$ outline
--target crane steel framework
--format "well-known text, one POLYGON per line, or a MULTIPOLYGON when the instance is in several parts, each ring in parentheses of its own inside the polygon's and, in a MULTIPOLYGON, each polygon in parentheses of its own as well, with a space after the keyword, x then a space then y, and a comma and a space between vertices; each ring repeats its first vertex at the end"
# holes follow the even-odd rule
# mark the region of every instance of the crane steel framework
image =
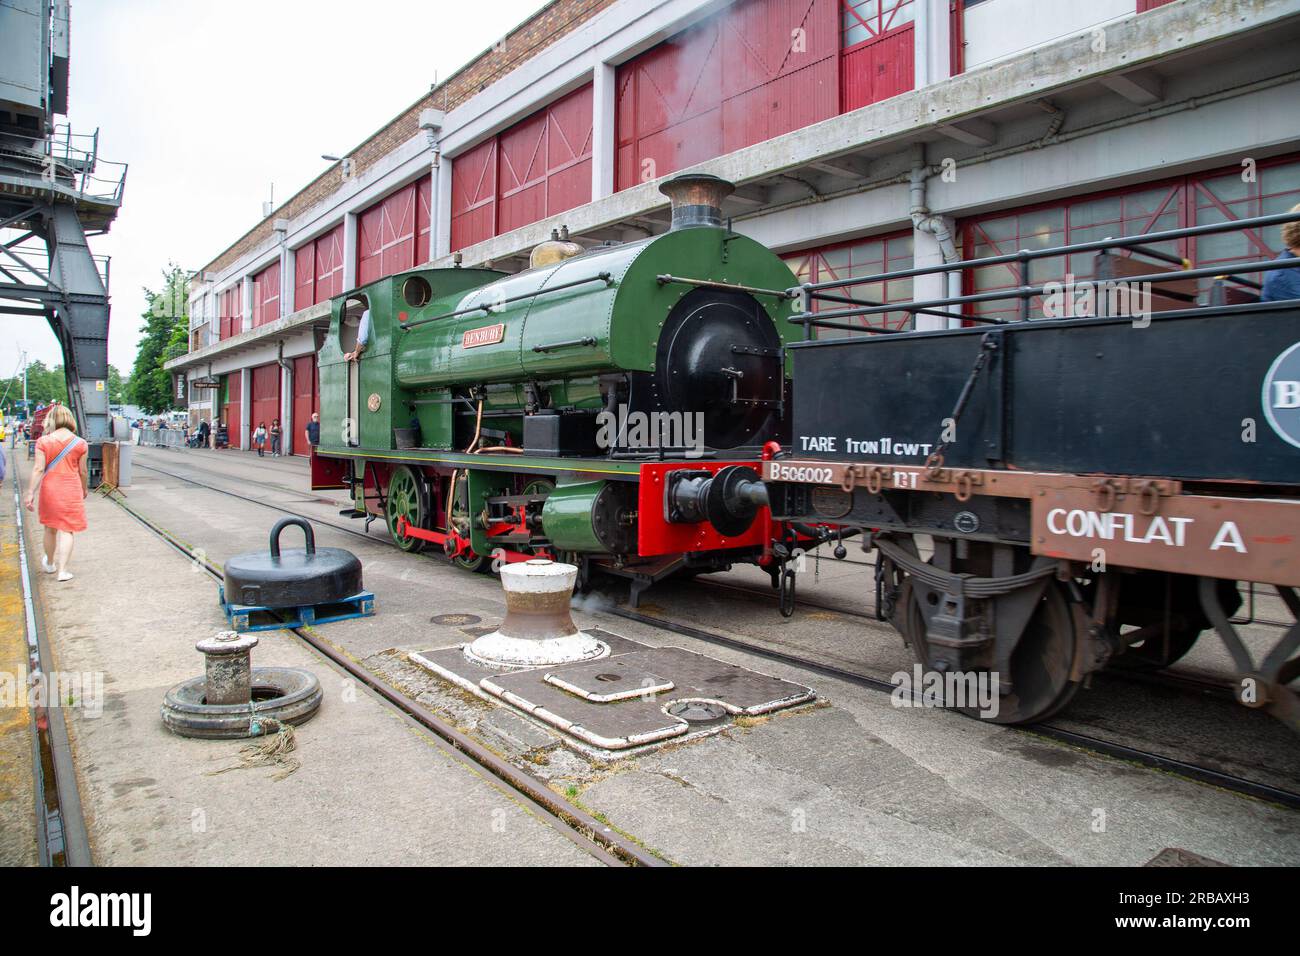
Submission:
POLYGON ((54 123, 56 115, 66 114, 69 48, 68 0, 8 0, 0 6, 0 314, 45 316, 62 349, 70 405, 91 448, 92 481, 97 478, 101 443, 110 433, 107 379, 107 344, 109 321, 109 260, 91 253, 87 238, 107 232, 121 206, 127 166, 104 161, 98 155, 98 133, 74 134, 70 125, 54 123))

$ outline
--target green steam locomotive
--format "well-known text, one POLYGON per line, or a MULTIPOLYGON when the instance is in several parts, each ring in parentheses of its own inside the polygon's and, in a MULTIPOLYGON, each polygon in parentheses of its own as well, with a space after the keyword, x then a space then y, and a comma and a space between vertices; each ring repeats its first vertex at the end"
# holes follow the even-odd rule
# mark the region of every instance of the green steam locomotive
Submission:
POLYGON ((330 325, 319 348, 322 434, 313 465, 313 487, 349 487, 355 517, 384 519, 395 542, 412 551, 435 545, 467 569, 542 555, 573 561, 586 573, 597 567, 631 578, 634 593, 675 570, 714 570, 745 561, 773 566, 773 528, 755 468, 768 444, 786 437, 790 389, 785 343, 792 329, 794 275, 771 250, 723 226, 720 205, 732 186, 714 177, 688 174, 662 186, 673 206, 670 231, 642 241, 587 248, 556 238, 533 251, 532 269, 512 275, 486 269, 416 269, 379 280, 333 299, 330 325), (368 334, 357 358, 363 315, 368 334))

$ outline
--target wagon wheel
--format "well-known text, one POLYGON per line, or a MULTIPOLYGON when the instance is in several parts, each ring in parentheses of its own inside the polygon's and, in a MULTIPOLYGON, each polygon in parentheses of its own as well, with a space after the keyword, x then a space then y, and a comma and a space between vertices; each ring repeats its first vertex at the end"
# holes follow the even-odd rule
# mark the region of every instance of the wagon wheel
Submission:
POLYGON ((388 529, 395 544, 403 550, 414 553, 423 550, 427 542, 422 539, 400 534, 397 529, 398 518, 404 517, 409 525, 423 529, 427 528, 429 509, 428 496, 420 480, 409 466, 402 465, 395 468, 389 480, 385 510, 388 529))
MULTIPOLYGON (((1074 667, 1078 644, 1075 622, 1064 588, 1059 581, 1050 581, 1028 623, 1011 659, 1012 693, 1001 696, 997 716, 982 718, 998 724, 1017 724, 1041 721, 1062 709, 1072 698, 1080 684, 1069 677, 1074 667)), ((917 660, 926 671, 932 670, 926 639, 926 624, 910 576, 899 589, 895 617, 917 660)), ((955 708, 970 716, 980 716, 978 707, 955 708)))
MULTIPOLYGON (((1200 608, 1194 578, 1177 576, 1171 583, 1170 602, 1181 611, 1175 615, 1167 634, 1156 634, 1114 656, 1111 666, 1117 669, 1148 671, 1169 667, 1191 650, 1203 632, 1213 626, 1200 608)), ((1219 580, 1218 585, 1219 600, 1229 618, 1235 614, 1243 603, 1235 581, 1219 580)), ((1162 623, 1163 609, 1136 611, 1126 608, 1120 608, 1125 612, 1124 623, 1137 626, 1162 623)), ((1142 579, 1141 574, 1126 579, 1126 585, 1142 579)))
MULTIPOLYGON (((468 475, 462 472, 457 474, 455 489, 453 494, 450 520, 448 531, 455 530, 463 537, 469 538, 471 516, 468 504, 468 475)), ((485 572, 491 569, 491 557, 477 554, 470 548, 451 558, 451 562, 456 566, 471 572, 485 572)))

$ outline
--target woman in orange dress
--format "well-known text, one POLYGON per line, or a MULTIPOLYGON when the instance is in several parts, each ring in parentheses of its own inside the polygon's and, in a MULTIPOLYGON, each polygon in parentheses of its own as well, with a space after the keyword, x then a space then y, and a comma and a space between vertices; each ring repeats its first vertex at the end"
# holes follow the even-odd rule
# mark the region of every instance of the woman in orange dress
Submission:
POLYGON ((74 577, 67 569, 73 547, 73 534, 87 528, 84 500, 88 493, 87 443, 76 435, 76 422, 71 410, 61 404, 51 409, 46 418, 44 433, 37 443, 32 483, 24 498, 24 506, 31 512, 39 494, 39 519, 44 527, 44 551, 41 568, 48 573, 57 572, 57 580, 64 583, 74 577))

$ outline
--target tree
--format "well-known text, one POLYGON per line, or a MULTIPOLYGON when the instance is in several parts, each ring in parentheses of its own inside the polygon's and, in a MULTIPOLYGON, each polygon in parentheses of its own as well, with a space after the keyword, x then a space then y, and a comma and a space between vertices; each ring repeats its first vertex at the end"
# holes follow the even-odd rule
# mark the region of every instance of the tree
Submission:
POLYGON ((154 415, 176 407, 170 373, 163 368, 164 362, 187 352, 189 275, 173 262, 163 274, 163 286, 160 292, 144 289, 149 306, 143 315, 142 336, 131 375, 124 391, 127 399, 142 408, 147 414, 154 415))
POLYGON ((129 381, 124 382, 118 369, 110 364, 108 368, 108 376, 107 376, 110 405, 124 404, 126 391, 129 387, 129 381))
MULTIPOLYGON (((27 395, 32 407, 55 400, 67 404, 67 391, 63 365, 58 365, 50 368, 38 359, 27 366, 27 395)), ((9 379, 0 380, 0 392, 6 412, 12 412, 17 406, 23 395, 23 377, 21 372, 9 379)))

